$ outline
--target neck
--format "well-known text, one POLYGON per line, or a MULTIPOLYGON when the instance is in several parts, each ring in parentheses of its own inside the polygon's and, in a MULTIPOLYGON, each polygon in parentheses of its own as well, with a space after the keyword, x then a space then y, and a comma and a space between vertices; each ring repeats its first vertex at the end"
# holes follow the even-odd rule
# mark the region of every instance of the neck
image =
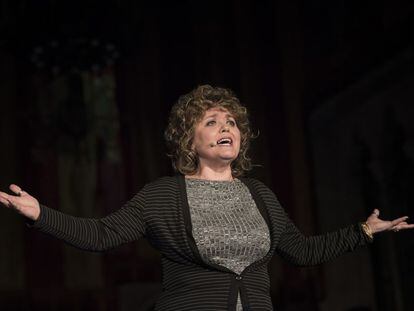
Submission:
POLYGON ((200 165, 196 173, 192 175, 186 175, 186 178, 193 178, 209 180, 224 181, 231 181, 235 178, 233 178, 230 165, 223 166, 221 167, 216 167, 206 166, 200 165))

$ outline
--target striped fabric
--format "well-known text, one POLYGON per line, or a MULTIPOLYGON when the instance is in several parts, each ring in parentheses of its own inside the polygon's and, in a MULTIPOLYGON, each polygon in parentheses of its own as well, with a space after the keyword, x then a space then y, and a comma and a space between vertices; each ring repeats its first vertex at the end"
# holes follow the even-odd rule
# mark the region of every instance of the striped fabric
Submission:
POLYGON ((249 189, 257 206, 269 227, 271 238, 271 246, 269 252, 263 257, 249 266, 239 275, 224 267, 204 262, 199 253, 192 235, 192 227, 184 177, 180 175, 172 177, 165 177, 148 184, 119 210, 101 219, 89 219, 73 217, 41 205, 41 215, 33 226, 78 248, 93 251, 102 251, 145 237, 162 255, 163 281, 163 291, 157 302, 155 310, 224 310, 235 310, 238 292, 240 293, 244 310, 273 310, 270 295, 270 285, 267 264, 275 252, 295 265, 316 265, 332 259, 345 252, 350 251, 369 242, 369 238, 364 234, 359 224, 322 235, 309 237, 303 236, 287 216, 272 191, 259 181, 245 178, 241 179, 249 189))

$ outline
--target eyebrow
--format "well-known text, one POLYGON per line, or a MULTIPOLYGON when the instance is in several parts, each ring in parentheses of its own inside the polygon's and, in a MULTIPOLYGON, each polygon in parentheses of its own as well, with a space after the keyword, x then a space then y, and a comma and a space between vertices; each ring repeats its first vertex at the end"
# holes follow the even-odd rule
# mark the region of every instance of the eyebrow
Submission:
MULTIPOLYGON (((207 115, 204 119, 207 119, 212 117, 216 117, 217 115, 217 113, 215 113, 211 115, 207 115)), ((226 114, 227 119, 228 118, 232 118, 235 119, 235 118, 234 116, 230 114, 226 114)))

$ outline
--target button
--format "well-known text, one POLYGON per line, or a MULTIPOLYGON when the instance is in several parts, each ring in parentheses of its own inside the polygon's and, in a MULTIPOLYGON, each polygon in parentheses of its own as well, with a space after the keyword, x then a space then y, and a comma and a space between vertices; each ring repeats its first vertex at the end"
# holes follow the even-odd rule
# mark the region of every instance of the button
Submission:
POLYGON ((243 277, 239 275, 234 278, 237 280, 241 280, 242 278, 243 277))

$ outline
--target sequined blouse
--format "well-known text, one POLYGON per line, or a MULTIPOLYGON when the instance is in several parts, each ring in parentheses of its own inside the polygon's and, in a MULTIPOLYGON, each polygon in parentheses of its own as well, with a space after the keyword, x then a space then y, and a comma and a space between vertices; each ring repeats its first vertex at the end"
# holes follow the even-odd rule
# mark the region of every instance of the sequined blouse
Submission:
MULTIPOLYGON (((270 236, 268 226, 259 211, 246 185, 237 179, 233 181, 214 181, 195 179, 186 179, 187 194, 193 230, 193 235, 200 254, 204 261, 223 266, 239 274, 249 265, 265 256, 270 248, 270 236)), ((243 310, 238 296, 237 310, 243 310)))

